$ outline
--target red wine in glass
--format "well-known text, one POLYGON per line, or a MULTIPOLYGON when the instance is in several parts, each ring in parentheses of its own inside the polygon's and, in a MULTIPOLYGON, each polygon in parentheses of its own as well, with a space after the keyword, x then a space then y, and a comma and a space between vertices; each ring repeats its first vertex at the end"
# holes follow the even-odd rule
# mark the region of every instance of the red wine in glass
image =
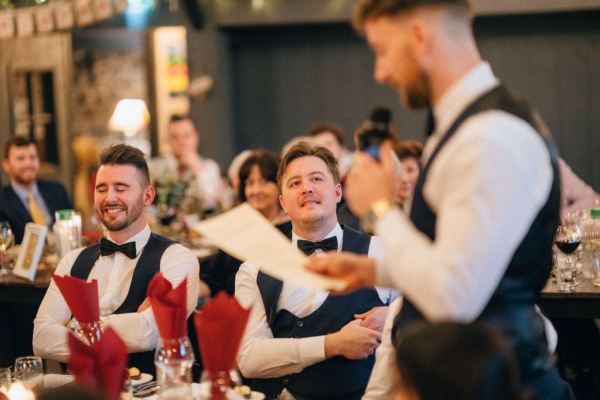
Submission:
POLYGON ((580 241, 554 241, 557 246, 563 253, 568 254, 572 254, 578 247, 580 245, 580 241))

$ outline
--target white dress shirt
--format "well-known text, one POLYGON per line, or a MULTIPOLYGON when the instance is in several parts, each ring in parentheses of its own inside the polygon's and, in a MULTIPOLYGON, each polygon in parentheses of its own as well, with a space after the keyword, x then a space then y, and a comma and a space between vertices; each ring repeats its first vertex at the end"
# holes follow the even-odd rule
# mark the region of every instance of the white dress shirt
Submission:
MULTIPOLYGON (((149 239, 151 232, 148 226, 126 241, 136 243, 136 257, 131 259, 119 252, 106 256, 100 256, 94 265, 87 280, 98 280, 98 285, 101 320, 105 326, 111 326, 124 341, 130 353, 145 351, 155 348, 159 338, 154 317, 150 308, 140 313, 136 312, 120 314, 112 314, 123 302, 128 294, 136 264, 149 239)), ((56 284, 52 281, 41 304, 34 322, 33 347, 34 353, 45 358, 66 362, 68 356, 67 327, 72 315, 56 284)), ((173 244, 166 249, 160 260, 160 270, 163 275, 175 287, 187 276, 187 304, 188 316, 193 311, 196 305, 199 292, 199 262, 191 251, 179 244, 173 244)), ((74 262, 83 249, 78 249, 70 252, 60 261, 55 273, 60 276, 69 275, 74 262)))
POLYGON ((398 298, 390 304, 382 334, 382 340, 375 353, 376 360, 365 393, 362 398, 364 400, 373 400, 390 399, 394 398, 394 391, 397 386, 398 372, 395 348, 392 341, 391 333, 395 317, 402 307, 402 298, 398 298))
MULTIPOLYGON (((436 240, 432 241, 415 227, 405 214, 396 209, 390 211, 377 222, 376 231, 385 246, 385 259, 377 264, 377 284, 396 287, 408 297, 430 322, 448 320, 471 322, 480 315, 496 289, 512 257, 549 195, 553 177, 549 154, 544 142, 528 123, 503 111, 493 110, 477 114, 467 119, 432 162, 423 190, 424 198, 436 214, 436 240)), ((440 100, 434 111, 437 129, 425 145, 423 164, 426 163, 441 138, 451 124, 470 103, 499 84, 489 65, 483 61, 457 82, 440 100)), ((392 388, 390 368, 395 367, 394 350, 390 334, 394 317, 401 307, 395 303, 395 311, 390 307, 382 342, 376 353, 376 362, 364 399, 387 398, 392 388)), ((551 324, 545 320, 550 350, 556 346, 556 334, 551 324)))
MULTIPOLYGON (((252 309, 237 358, 237 363, 243 375, 248 378, 273 378, 300 372, 306 367, 325 360, 324 343, 326 335, 304 338, 275 338, 268 324, 260 292, 257 283, 258 266, 250 262, 245 262, 241 266, 236 276, 235 295, 241 305, 252 309)), ((310 315, 321 306, 328 296, 327 291, 306 289, 284 280, 282 289, 277 306, 277 310, 285 309, 300 318, 310 315)), ((377 288, 378 295, 384 304, 388 304, 399 295, 394 290, 377 288)), ((381 242, 374 236, 371 240, 368 255, 379 258, 383 257, 381 242)), ((343 234, 342 227, 338 224, 325 238, 336 236, 338 244, 338 251, 341 251, 343 234)), ((292 244, 296 246, 297 240, 302 239, 292 232, 292 244)), ((318 255, 322 250, 318 249, 314 254, 318 255)))
MULTIPOLYGON (((191 184, 190 188, 193 194, 201 201, 203 210, 210 210, 216 208, 220 196, 223 189, 223 185, 220 172, 220 168, 217 162, 209 158, 200 157, 202 169, 200 174, 194 174, 191 170, 186 170, 181 178, 185 180, 190 177, 191 184)), ((153 177, 166 177, 164 176, 179 178, 178 167, 178 161, 172 156, 166 156, 152 159, 148 164, 153 177)))

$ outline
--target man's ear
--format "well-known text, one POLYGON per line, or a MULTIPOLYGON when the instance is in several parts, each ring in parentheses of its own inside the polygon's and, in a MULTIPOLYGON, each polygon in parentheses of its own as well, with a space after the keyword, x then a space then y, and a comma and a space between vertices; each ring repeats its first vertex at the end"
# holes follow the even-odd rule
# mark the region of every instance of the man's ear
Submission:
POLYGON ((153 185, 148 185, 144 191, 143 202, 144 207, 146 207, 150 206, 153 202, 156 195, 156 191, 153 185))
POLYGON ((336 199, 336 203, 339 203, 341 200, 343 193, 342 187, 341 183, 337 183, 335 189, 336 199))
POLYGON ((8 174, 10 174, 10 169, 9 164, 7 159, 4 159, 2 163, 3 167, 3 170, 8 174))
POLYGON ((279 203, 284 212, 288 213, 287 212, 287 211, 284 200, 283 196, 280 194, 278 198, 279 199, 279 203))

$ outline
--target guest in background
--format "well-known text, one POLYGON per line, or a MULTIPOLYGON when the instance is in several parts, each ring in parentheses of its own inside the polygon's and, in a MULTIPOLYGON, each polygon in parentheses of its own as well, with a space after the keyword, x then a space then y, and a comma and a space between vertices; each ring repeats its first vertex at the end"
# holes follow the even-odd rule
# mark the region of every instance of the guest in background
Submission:
POLYGON ((505 338, 488 324, 463 324, 447 322, 431 325, 418 325, 407 331, 396 347, 396 362, 400 375, 395 400, 522 400, 533 399, 519 384, 518 366, 515 356, 505 338))
MULTIPOLYGON (((346 296, 329 296, 327 292, 302 288, 288 281, 280 281, 263 274, 253 262, 245 262, 237 273, 235 295, 244 307, 253 307, 237 359, 240 370, 245 377, 252 379, 251 387, 266 393, 269 400, 276 398, 321 399, 359 399, 363 393, 374 361, 373 354, 380 341, 380 335, 389 302, 397 295, 393 290, 369 289, 346 296)), ((336 203, 340 200, 342 192, 337 165, 332 153, 325 148, 301 142, 289 149, 280 165, 277 180, 281 191, 280 204, 292 220, 291 242, 308 255, 319 255, 328 250, 337 251, 344 250, 374 256, 381 250, 376 239, 339 224, 336 215, 336 203)))
POLYGON ((57 210, 66 209, 72 209, 72 204, 63 185, 57 182, 38 180, 40 165, 37 146, 34 140, 21 136, 14 136, 6 142, 3 164, 4 171, 9 175, 10 183, 0 189, 0 221, 8 221, 11 225, 15 239, 15 243, 20 244, 24 234, 25 224, 29 222, 50 226, 54 221, 54 214, 57 210))
POLYGON ((238 195, 240 182, 239 181, 239 171, 241 166, 248 157, 252 154, 252 150, 246 149, 235 156, 228 167, 227 172, 228 185, 224 191, 221 200, 221 208, 224 210, 228 210, 239 203, 238 195))
POLYGON ((344 131, 342 127, 336 124, 330 123, 321 123, 314 126, 309 130, 308 135, 314 139, 315 144, 326 148, 332 152, 338 163, 340 175, 342 181, 352 165, 352 155, 345 146, 344 131))
POLYGON ((408 213, 410 213, 410 205, 417 181, 421 170, 420 161, 423 149, 423 144, 416 140, 400 140, 395 143, 394 150, 402 166, 399 178, 398 188, 396 200, 399 205, 408 213))
POLYGON ((149 164, 152 175, 157 179, 178 179, 189 183, 189 188, 193 196, 201 202, 200 207, 205 212, 210 212, 216 209, 223 188, 219 166, 214 160, 200 156, 198 152, 198 147, 200 143, 200 134, 191 118, 187 117, 174 116, 169 123, 168 130, 168 141, 171 151, 171 155, 166 156, 151 160, 149 164))
MULTIPOLYGON (((238 177, 239 184, 238 193, 238 199, 240 203, 246 202, 253 207, 285 234, 289 236, 291 232, 291 222, 281 207, 279 200, 280 193, 276 178, 280 159, 277 154, 263 150, 256 150, 251 153, 240 167, 238 177)), ((219 291, 224 290, 233 296, 235 287, 235 276, 242 262, 225 252, 220 250, 213 260, 202 264, 200 279, 210 287, 210 294, 213 298, 219 291)))
POLYGON ((562 158, 558 158, 558 163, 560 176, 561 192, 561 218, 563 219, 570 213, 591 208, 595 206, 600 208, 600 194, 578 177, 566 163, 562 158))
MULTIPOLYGON (((96 214, 110 234, 99 243, 69 252, 60 262, 55 273, 60 276, 69 275, 86 280, 98 280, 101 322, 106 326, 111 326, 124 341, 130 353, 130 365, 151 373, 154 369, 154 354, 159 338, 152 311, 145 304, 147 286, 158 271, 175 286, 187 278, 187 313, 194 311, 199 291, 199 262, 191 251, 181 245, 151 233, 144 216, 144 209, 152 204, 156 191, 150 184, 148 168, 142 151, 123 144, 107 148, 100 156, 100 167, 96 176, 94 200, 96 214)), ((68 328, 72 315, 56 284, 52 281, 39 308, 34 324, 33 348, 36 354, 46 358, 65 362, 69 354, 67 339, 68 328)))

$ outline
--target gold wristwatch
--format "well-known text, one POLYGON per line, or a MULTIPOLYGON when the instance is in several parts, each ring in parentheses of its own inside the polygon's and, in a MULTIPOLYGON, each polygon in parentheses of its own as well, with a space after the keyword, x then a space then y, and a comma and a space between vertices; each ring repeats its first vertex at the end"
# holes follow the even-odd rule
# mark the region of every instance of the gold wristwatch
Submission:
POLYGON ((372 203, 370 208, 367 214, 362 218, 361 223, 363 231, 370 234, 373 234, 375 229, 376 224, 380 218, 387 213, 390 209, 394 207, 393 203, 386 199, 382 198, 372 203))

